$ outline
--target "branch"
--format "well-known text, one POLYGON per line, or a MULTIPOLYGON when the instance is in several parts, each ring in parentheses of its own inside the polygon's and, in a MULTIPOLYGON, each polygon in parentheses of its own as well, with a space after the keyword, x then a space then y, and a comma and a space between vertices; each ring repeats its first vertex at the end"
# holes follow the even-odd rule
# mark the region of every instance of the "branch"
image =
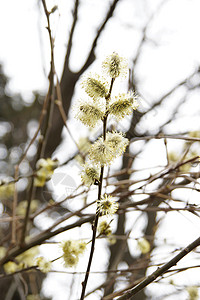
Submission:
POLYGON ((115 9, 117 5, 117 3, 121 0, 114 0, 102 24, 97 32, 96 36, 91 47, 91 49, 87 59, 85 63, 79 72, 78 72, 80 76, 89 66, 90 66, 95 59, 95 55, 94 53, 97 43, 98 40, 108 21, 113 15, 115 9))
POLYGON ((61 227, 56 230, 52 232, 45 232, 45 234, 40 234, 38 235, 28 243, 26 244, 22 247, 18 247, 14 249, 11 250, 9 254, 0 261, 0 265, 2 265, 11 260, 15 257, 27 250, 35 246, 40 245, 45 241, 57 235, 58 234, 63 232, 80 226, 83 224, 90 222, 92 222, 94 218, 94 215, 88 217, 77 221, 72 224, 61 227))
MULTIPOLYGON (((88 263, 87 268, 85 275, 84 281, 82 283, 82 289, 81 296, 80 300, 83 300, 85 296, 86 288, 90 272, 91 266, 95 248, 96 235, 98 223, 99 215, 98 208, 97 206, 95 218, 93 226, 92 242, 91 247, 88 263)), ((103 180, 104 172, 104 166, 101 166, 100 179, 99 178, 98 193, 98 200, 100 200, 102 195, 103 180)), ((108 104, 110 99, 114 81, 116 79, 112 78, 111 81, 109 92, 106 98, 106 110, 108 106, 108 104)), ((103 138, 104 142, 106 140, 107 122, 107 115, 105 115, 103 121, 103 138)))
MULTIPOLYGON (((45 0, 42 0, 42 2, 48 25, 47 28, 49 35, 50 46, 51 52, 51 64, 49 76, 49 87, 45 102, 47 98, 47 104, 49 104, 49 106, 47 110, 46 123, 42 129, 41 130, 41 136, 43 136, 43 140, 42 140, 40 145, 39 145, 36 157, 36 161, 41 157, 42 157, 44 152, 47 141, 48 136, 51 125, 53 114, 54 102, 54 86, 53 82, 55 70, 54 65, 54 42, 51 33, 50 20, 49 15, 50 17, 50 14, 47 9, 45 0)), ((21 240, 20 242, 22 246, 23 245, 26 235, 27 226, 29 217, 31 203, 34 193, 34 179, 32 178, 31 180, 30 191, 29 193, 27 206, 25 215, 24 224, 22 231, 21 240)), ((37 130, 34 136, 35 137, 37 136, 38 132, 38 130, 37 130)), ((26 156, 23 156, 20 162, 21 164, 22 159, 26 156)), ((24 155, 27 153, 26 151, 24 155)))
POLYGON ((177 84, 170 90, 159 99, 160 100, 156 102, 149 108, 150 109, 146 111, 145 114, 151 111, 162 103, 164 99, 168 97, 180 87, 186 85, 187 85, 188 80, 192 79, 193 76, 199 72, 199 70, 195 70, 192 74, 183 80, 181 81, 177 84))
POLYGON ((74 4, 73 13, 73 20, 71 28, 69 37, 68 42, 66 55, 65 60, 64 66, 65 65, 68 69, 69 65, 69 58, 71 53, 72 45, 72 41, 75 29, 77 23, 78 9, 80 2, 79 4, 79 0, 76 0, 74 4))
POLYGON ((172 267, 177 264, 180 260, 190 252, 200 245, 200 237, 198 238, 186 247, 177 255, 172 259, 161 267, 159 268, 145 279, 129 291, 127 292, 122 296, 117 299, 119 300, 124 300, 129 299, 155 280, 157 278, 162 275, 172 267))
POLYGON ((157 135, 151 135, 139 137, 132 138, 130 142, 130 143, 141 140, 145 140, 160 139, 173 139, 177 140, 177 139, 193 142, 200 142, 200 138, 196 137, 194 137, 184 136, 180 134, 176 135, 177 134, 171 135, 167 135, 159 134, 157 135))
POLYGON ((158 12, 159 12, 164 4, 166 4, 166 2, 167 1, 163 0, 159 5, 155 12, 153 12, 146 24, 144 28, 143 29, 143 35, 139 45, 137 49, 137 52, 133 61, 133 65, 135 66, 136 65, 142 51, 141 50, 144 45, 144 43, 147 39, 147 32, 153 21, 158 12))

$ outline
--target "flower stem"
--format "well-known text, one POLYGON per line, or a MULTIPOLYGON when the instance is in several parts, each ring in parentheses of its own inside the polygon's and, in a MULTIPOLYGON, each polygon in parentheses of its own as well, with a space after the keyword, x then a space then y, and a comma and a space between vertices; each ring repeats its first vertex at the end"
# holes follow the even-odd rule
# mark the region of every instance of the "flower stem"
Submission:
MULTIPOLYGON (((94 222, 92 228, 93 232, 92 239, 90 254, 88 262, 87 270, 86 270, 84 282, 83 280, 82 285, 82 291, 81 295, 80 300, 83 300, 85 296, 85 293, 89 275, 93 257, 94 252, 95 248, 96 235, 97 229, 98 224, 99 214, 98 210, 96 208, 96 213, 94 222)), ((101 166, 100 179, 99 178, 98 193, 98 200, 102 199, 101 198, 102 190, 103 179, 104 171, 104 166, 101 166)), ((107 114, 106 114, 103 120, 103 137, 104 141, 106 140, 107 120, 107 114)), ((110 98, 113 85, 114 81, 114 78, 112 78, 111 81, 109 92, 106 98, 106 108, 107 108, 110 98)))
MULTIPOLYGON (((96 209, 96 213, 94 222, 92 227, 93 233, 92 238, 92 242, 91 246, 90 255, 89 257, 87 269, 85 274, 85 278, 83 282, 82 283, 82 291, 80 300, 83 300, 85 295, 86 287, 89 275, 92 262, 95 246, 96 237, 97 227, 98 223, 99 215, 98 211, 96 209)), ((103 180, 104 166, 102 166, 101 169, 99 184, 98 193, 98 199, 99 201, 101 197, 102 187, 103 180)))

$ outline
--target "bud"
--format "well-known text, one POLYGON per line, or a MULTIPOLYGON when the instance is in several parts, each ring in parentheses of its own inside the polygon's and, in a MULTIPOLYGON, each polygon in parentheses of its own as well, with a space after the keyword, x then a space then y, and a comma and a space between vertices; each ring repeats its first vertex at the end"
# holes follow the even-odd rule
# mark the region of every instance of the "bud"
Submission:
POLYGON ((103 105, 99 103, 96 103, 94 104, 89 101, 85 102, 81 101, 78 101, 80 102, 76 105, 75 110, 77 110, 76 116, 75 114, 76 119, 80 120, 83 124, 89 127, 93 128, 103 119, 104 113, 103 109, 103 105))
POLYGON ((108 87, 107 89, 108 84, 105 79, 96 74, 95 75, 91 75, 84 79, 82 83, 82 86, 87 94, 95 100, 96 99, 101 98, 105 98, 108 93, 108 87))
POLYGON ((125 58, 119 56, 117 53, 113 52, 110 56, 107 56, 102 65, 102 67, 105 73, 107 73, 111 78, 115 78, 119 76, 126 76, 128 71, 128 67, 127 62, 125 58))
POLYGON ((111 114, 117 118, 119 120, 123 118, 127 115, 131 114, 134 111, 132 110, 136 110, 138 106, 138 104, 136 100, 136 96, 131 92, 127 93, 122 93, 115 97, 115 101, 112 103, 111 104, 108 110, 109 114, 111 114))
POLYGON ((111 215, 115 213, 118 210, 119 204, 112 198, 113 197, 106 194, 99 200, 97 200, 97 212, 102 215, 111 215))
POLYGON ((85 164, 84 169, 82 172, 81 176, 82 180, 82 181, 85 185, 89 187, 89 186, 93 184, 99 180, 100 172, 100 168, 98 166, 94 165, 85 164))

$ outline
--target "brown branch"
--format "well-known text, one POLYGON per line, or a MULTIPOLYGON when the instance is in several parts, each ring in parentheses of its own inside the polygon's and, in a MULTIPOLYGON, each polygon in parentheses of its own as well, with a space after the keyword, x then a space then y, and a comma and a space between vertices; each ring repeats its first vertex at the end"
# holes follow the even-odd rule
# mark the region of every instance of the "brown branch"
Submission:
POLYGON ((44 233, 52 230, 60 224, 65 221, 74 216, 79 216, 82 211, 88 207, 89 207, 95 203, 95 201, 94 201, 90 203, 85 205, 85 206, 80 209, 73 212, 72 212, 66 216, 64 216, 57 220, 54 224, 44 231, 44 233))
POLYGON ((139 58, 142 52, 142 50, 141 52, 143 45, 144 47, 144 43, 147 39, 147 32, 149 28, 150 27, 152 22, 153 22, 156 15, 158 14, 159 10, 161 10, 164 4, 166 4, 167 1, 165 0, 163 0, 159 5, 157 8, 151 15, 146 23, 145 27, 143 29, 143 35, 139 45, 137 49, 137 52, 133 61, 133 65, 135 66, 136 65, 139 58))
MULTIPOLYGON (((53 107, 54 103, 53 99, 54 95, 54 84, 53 82, 55 70, 54 67, 54 44, 53 39, 51 33, 50 20, 49 15, 50 17, 50 14, 47 9, 45 0, 42 0, 42 2, 46 17, 48 26, 47 27, 47 28, 49 35, 51 54, 51 66, 49 76, 49 87, 48 92, 46 97, 47 101, 45 102, 50 103, 50 105, 47 110, 46 122, 46 126, 43 127, 41 131, 41 136, 42 134, 43 138, 40 142, 37 153, 36 160, 37 161, 41 156, 44 152, 47 141, 48 135, 51 125, 53 113, 53 107)), ((34 180, 32 177, 31 181, 29 194, 28 198, 28 202, 25 215, 24 224, 22 231, 21 239, 20 241, 21 245, 23 245, 26 235, 27 226, 29 217, 31 202, 32 199, 34 194, 34 180)), ((37 135, 36 136, 37 130, 34 136, 36 137, 37 135)))
POLYGON ((146 111, 145 114, 151 111, 161 104, 164 100, 165 99, 174 93, 178 88, 187 84, 188 80, 192 79, 192 77, 200 71, 196 70, 194 72, 185 79, 181 81, 177 84, 170 90, 159 99, 160 100, 156 102, 149 108, 150 109, 146 111))
POLYGON ((40 245, 45 241, 57 235, 58 234, 63 232, 80 226, 86 223, 91 222, 94 220, 94 215, 93 215, 86 218, 82 218, 82 219, 77 221, 72 224, 61 227, 56 230, 52 232, 45 232, 45 234, 40 234, 36 236, 28 243, 23 245, 23 247, 17 247, 13 249, 9 252, 7 256, 6 256, 0 261, 0 265, 2 265, 11 260, 20 254, 29 249, 35 246, 40 245))
POLYGON ((89 66, 90 66, 95 59, 95 55, 94 52, 96 48, 97 43, 100 36, 106 25, 109 20, 113 15, 115 9, 117 5, 120 0, 114 0, 109 9, 105 18, 97 32, 96 37, 95 37, 93 42, 91 48, 90 52, 85 63, 79 72, 78 72, 80 76, 89 66))
POLYGON ((15 186, 13 201, 12 206, 12 232, 11 241, 11 245, 15 245, 16 241, 16 210, 18 199, 17 185, 17 181, 19 176, 19 166, 18 164, 15 168, 15 181, 16 181, 14 186, 15 186))
POLYGON ((200 237, 198 238, 186 247, 177 255, 172 259, 154 272, 141 282, 132 289, 131 290, 126 292, 123 296, 119 297, 118 300, 125 300, 129 299, 155 280, 157 278, 162 275, 172 267, 178 263, 181 259, 193 250, 198 246, 200 245, 200 237))
POLYGON ((74 33, 78 18, 78 12, 79 4, 79 0, 75 0, 74 4, 73 13, 73 21, 72 23, 69 37, 68 42, 66 54, 64 66, 65 65, 68 69, 69 65, 69 59, 71 52, 72 46, 72 42, 74 33))
POLYGON ((146 141, 153 139, 177 139, 193 142, 200 142, 200 138, 185 136, 179 134, 169 135, 159 134, 157 135, 151 135, 140 137, 135 137, 131 139, 130 143, 141 140, 148 140, 146 141))
POLYGON ((57 97, 58 99, 56 101, 56 105, 57 105, 61 115, 64 125, 68 132, 68 133, 70 136, 72 140, 76 146, 78 150, 80 155, 84 158, 84 155, 82 153, 80 148, 78 144, 74 138, 67 124, 67 117, 65 111, 63 107, 63 103, 61 89, 60 84, 57 76, 57 82, 56 87, 57 97))

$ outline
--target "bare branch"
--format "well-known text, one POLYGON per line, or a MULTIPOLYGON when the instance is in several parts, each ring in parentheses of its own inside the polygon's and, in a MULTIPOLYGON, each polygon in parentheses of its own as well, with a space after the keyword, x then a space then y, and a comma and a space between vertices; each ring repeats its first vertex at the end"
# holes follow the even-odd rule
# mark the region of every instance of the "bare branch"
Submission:
POLYGON ((71 52, 72 46, 72 42, 73 38, 76 25, 77 24, 78 16, 79 0, 75 0, 74 4, 73 13, 73 20, 70 32, 70 35, 68 41, 67 49, 66 53, 65 60, 64 64, 66 68, 69 68, 69 59, 71 52))
POLYGON ((162 275, 172 267, 178 263, 181 259, 193 250, 198 246, 200 245, 200 237, 198 238, 186 247, 177 255, 172 259, 161 267, 159 268, 145 279, 140 283, 134 287, 134 288, 127 292, 122 296, 117 299, 119 300, 125 300, 129 299, 155 280, 157 278, 162 275))
POLYGON ((81 75, 92 63, 95 59, 95 54, 94 54, 98 40, 107 23, 109 20, 113 15, 115 9, 117 5, 120 0, 114 0, 110 7, 106 16, 102 24, 99 28, 97 32, 96 37, 95 37, 90 51, 87 59, 85 63, 81 69, 78 73, 81 75))

